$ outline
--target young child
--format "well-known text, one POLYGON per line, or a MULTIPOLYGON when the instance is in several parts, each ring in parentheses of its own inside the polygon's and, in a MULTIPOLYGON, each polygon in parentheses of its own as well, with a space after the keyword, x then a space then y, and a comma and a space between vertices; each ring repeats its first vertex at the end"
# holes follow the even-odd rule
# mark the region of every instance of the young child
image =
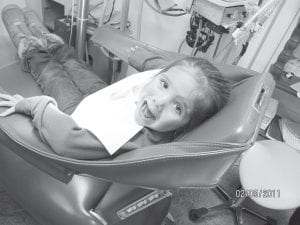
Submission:
MULTIPOLYGON (((38 131, 42 140, 50 145, 57 154, 78 159, 96 159, 109 156, 102 143, 89 131, 78 126, 74 120, 69 115, 76 107, 84 97, 91 93, 81 93, 81 86, 95 86, 95 82, 82 85, 82 81, 86 82, 85 75, 93 75, 93 80, 97 80, 98 87, 93 89, 94 92, 107 86, 83 64, 66 51, 67 47, 60 44, 45 50, 37 44, 30 44, 20 55, 21 60, 27 64, 29 70, 40 85, 46 94, 53 97, 43 96, 24 98, 18 95, 13 96, 0 94, 1 99, 0 106, 10 107, 0 116, 7 116, 13 113, 23 113, 32 117, 33 125, 38 131), (64 65, 70 61, 80 68, 81 72, 73 76, 74 69, 66 70, 64 65), (58 105, 62 110, 58 110, 56 101, 60 101, 58 105), (80 97, 76 97, 78 92, 80 93, 80 97)), ((173 141, 176 136, 193 128, 218 111, 227 103, 229 96, 229 90, 228 83, 214 66, 206 60, 189 57, 172 63, 163 69, 141 88, 142 92, 137 96, 136 107, 134 115, 135 122, 144 128, 120 148, 119 152, 131 150, 141 147, 173 141)), ((24 37, 23 42, 34 43, 33 39, 24 37)), ((46 39, 40 42, 47 42, 46 39)))

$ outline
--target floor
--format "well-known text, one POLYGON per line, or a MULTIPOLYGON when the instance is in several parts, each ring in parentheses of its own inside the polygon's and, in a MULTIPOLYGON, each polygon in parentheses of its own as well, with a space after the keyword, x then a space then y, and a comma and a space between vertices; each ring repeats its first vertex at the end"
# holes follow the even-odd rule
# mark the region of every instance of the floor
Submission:
POLYGON ((11 199, 2 185, 1 180, 0 181, 0 225, 39 225, 26 211, 13 200, 11 199))
MULTIPOLYGON (((174 216, 178 224, 179 225, 234 225, 233 215, 227 210, 220 211, 214 214, 205 217, 201 220, 196 223, 189 221, 188 216, 188 211, 193 208, 210 207, 224 202, 214 191, 210 190, 178 190, 174 192, 174 196, 171 208, 171 212, 174 216)), ((262 214, 262 215, 269 216, 277 220, 277 225, 287 225, 290 218, 294 210, 273 210, 265 208, 259 206, 249 199, 247 199, 242 204, 246 207, 262 214)), ((230 194, 230 196, 234 197, 236 188, 240 186, 239 180, 238 169, 238 165, 234 165, 225 175, 222 180, 220 185, 230 194)), ((243 213, 244 225, 265 225, 265 223, 253 217, 243 213)))
MULTIPOLYGON (((211 190, 181 189, 183 190, 173 190, 173 199, 170 210, 178 225, 196 225, 188 219, 188 211, 193 208, 212 206, 222 202, 218 196, 211 190)), ((34 220, 28 213, 11 198, 9 196, 0 181, 0 225, 41 225, 34 220)), ((287 225, 292 212, 293 211, 283 211, 271 210, 260 207, 252 202, 251 200, 247 200, 243 203, 253 209, 265 215, 273 216, 277 221, 277 225, 287 225)), ((0 68, 15 62, 15 49, 7 36, 0 36, 0 68)), ((233 225, 233 217, 228 211, 221 211, 198 222, 199 225, 233 225)), ((224 177, 221 184, 233 196, 235 188, 239 186, 238 167, 236 164, 228 172, 224 177)), ((265 224, 249 216, 245 216, 245 221, 244 225, 262 225, 265 224)))

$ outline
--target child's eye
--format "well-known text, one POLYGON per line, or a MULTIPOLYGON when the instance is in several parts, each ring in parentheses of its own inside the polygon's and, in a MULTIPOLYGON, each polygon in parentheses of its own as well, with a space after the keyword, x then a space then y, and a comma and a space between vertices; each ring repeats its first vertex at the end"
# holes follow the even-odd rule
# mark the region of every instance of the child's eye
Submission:
POLYGON ((181 115, 182 111, 182 106, 178 104, 175 105, 175 110, 177 114, 181 115))
POLYGON ((164 80, 162 78, 160 81, 161 86, 166 89, 169 87, 168 83, 164 80))

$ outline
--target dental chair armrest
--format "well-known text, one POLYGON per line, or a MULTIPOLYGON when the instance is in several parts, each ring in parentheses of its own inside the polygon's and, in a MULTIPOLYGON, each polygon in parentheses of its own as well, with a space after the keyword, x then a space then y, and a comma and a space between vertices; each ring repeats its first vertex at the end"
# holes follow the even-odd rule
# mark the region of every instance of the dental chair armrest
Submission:
MULTIPOLYGON (((27 116, 20 114, 14 114, 7 117, 0 117, 0 146, 2 151, 14 151, 18 155, 24 159, 30 164, 35 166, 49 175, 65 183, 69 182, 74 174, 71 171, 64 167, 55 163, 50 163, 44 160, 40 160, 36 154, 26 154, 26 151, 30 151, 32 148, 34 151, 43 152, 47 154, 55 154, 53 150, 46 144, 41 140, 38 133, 32 124, 32 119, 27 116), (27 146, 21 149, 20 146, 27 146)), ((0 113, 8 108, 0 107, 0 113)))
MULTIPOLYGON (((159 67, 163 67, 177 60, 187 57, 187 55, 176 53, 160 49, 133 38, 129 36, 123 32, 110 26, 103 26, 95 30, 95 31, 90 40, 101 48, 103 47, 139 71, 154 69, 158 69, 159 67), (137 45, 138 47, 137 51, 131 51, 136 48, 137 45), (145 50, 141 52, 138 50, 139 48, 145 50)), ((216 66, 221 72, 224 76, 235 83, 247 78, 254 76, 258 76, 260 74, 250 70, 235 66, 222 64, 214 62, 210 60, 212 64, 216 66)))
MULTIPOLYGON (((72 178, 73 174, 78 173, 89 174, 93 176, 113 182, 143 187, 165 189, 181 187, 208 187, 216 185, 219 177, 222 174, 215 172, 221 170, 225 172, 241 152, 249 147, 243 144, 239 145, 209 144, 211 143, 184 143, 182 142, 151 146, 144 148, 131 151, 105 159, 95 161, 79 160, 69 158, 58 155, 45 143, 41 140, 29 117, 21 114, 14 114, 7 117, 0 117, 0 149, 3 151, 12 151, 17 155, 44 172, 61 181, 67 184, 72 178), (213 160, 214 165, 210 170, 210 176, 196 172, 202 169, 203 166, 208 167, 213 160), (165 177, 172 177, 172 180, 166 181, 165 177), (214 164, 220 162, 217 166, 214 164), (185 167, 184 171, 181 167, 185 167), (203 163, 198 162, 203 161, 203 163)), ((0 107, 0 113, 8 108, 0 107)))
POLYGON ((206 187, 215 186, 222 173, 216 172, 220 170, 226 171, 241 152, 250 147, 244 144, 239 145, 202 143, 191 143, 177 142, 168 144, 152 146, 145 148, 134 150, 117 156, 113 156, 109 159, 105 159, 94 161, 78 160, 60 156, 54 153, 47 144, 43 143, 32 124, 30 118, 19 114, 15 114, 8 117, 0 118, 0 147, 2 151, 13 151, 19 156, 33 165, 56 178, 66 183, 71 179, 73 174, 78 173, 89 174, 93 176, 113 182, 143 187, 165 189, 183 187, 206 187), (205 167, 210 167, 211 163, 210 175, 198 173, 205 167), (172 178, 166 182, 166 177, 172 178))
MULTIPOLYGON (((135 39, 129 36, 125 33, 121 31, 110 26, 102 26, 94 31, 93 36, 89 39, 100 47, 105 49, 117 56, 122 60, 127 63, 128 63, 139 71, 142 71, 142 67, 140 63, 141 63, 151 55, 155 52, 162 52, 162 55, 157 55, 161 57, 165 57, 165 60, 168 61, 171 54, 173 56, 173 52, 164 51, 160 49, 147 44, 141 41, 135 39), (149 51, 149 55, 139 55, 139 59, 132 54, 132 50, 138 46, 140 48, 144 48, 149 51)), ((148 67, 143 69, 157 69, 156 65, 155 68, 148 67)), ((179 55, 177 59, 184 57, 179 55)))

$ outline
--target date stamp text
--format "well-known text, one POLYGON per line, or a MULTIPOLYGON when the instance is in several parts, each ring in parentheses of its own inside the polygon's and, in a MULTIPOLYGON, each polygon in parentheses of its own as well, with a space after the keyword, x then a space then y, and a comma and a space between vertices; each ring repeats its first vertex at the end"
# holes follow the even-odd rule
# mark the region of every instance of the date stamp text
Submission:
POLYGON ((253 198, 280 198, 280 189, 242 189, 240 190, 236 190, 235 194, 237 198, 244 198, 248 197, 253 198))

